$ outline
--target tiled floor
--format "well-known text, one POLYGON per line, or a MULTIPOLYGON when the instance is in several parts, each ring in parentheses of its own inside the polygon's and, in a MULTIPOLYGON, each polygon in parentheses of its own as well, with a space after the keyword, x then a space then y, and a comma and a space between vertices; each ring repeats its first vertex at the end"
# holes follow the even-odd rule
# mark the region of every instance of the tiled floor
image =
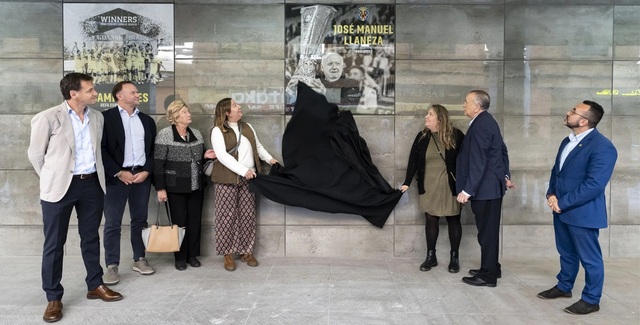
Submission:
MULTIPOLYGON (((452 275, 446 271, 447 260, 442 259, 439 265, 427 273, 417 270, 421 261, 403 258, 368 260, 325 258, 259 258, 260 267, 251 268, 240 262, 236 271, 228 272, 223 269, 221 257, 206 257, 201 259, 203 266, 180 272, 174 269, 172 259, 167 256, 153 256, 148 258, 158 271, 152 276, 142 276, 132 271, 128 261, 121 264, 121 283, 112 287, 126 297, 120 302, 108 303, 85 299, 84 270, 80 257, 65 257, 64 283, 64 316, 59 324, 372 324, 640 324, 640 259, 610 259, 606 261, 606 277, 600 312, 585 316, 569 315, 562 310, 579 298, 585 277, 580 273, 572 299, 542 300, 536 297, 537 292, 553 287, 558 259, 501 260, 504 275, 496 288, 472 287, 462 283, 461 279, 469 268, 476 268, 478 261, 462 261, 462 272, 452 275)), ((0 324, 44 324, 42 317, 46 304, 45 295, 40 289, 40 257, 1 257, 0 263, 0 324)))

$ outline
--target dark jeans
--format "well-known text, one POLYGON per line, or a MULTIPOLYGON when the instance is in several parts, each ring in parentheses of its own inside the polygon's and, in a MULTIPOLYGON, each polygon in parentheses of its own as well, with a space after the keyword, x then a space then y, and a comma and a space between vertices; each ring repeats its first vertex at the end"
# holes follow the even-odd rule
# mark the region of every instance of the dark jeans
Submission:
POLYGON ((179 252, 174 252, 175 261, 184 261, 188 258, 196 257, 200 255, 201 228, 202 210, 204 191, 200 190, 196 190, 189 193, 167 193, 172 221, 180 227, 185 227, 185 236, 179 252))
POLYGON ((131 244, 133 252, 133 260, 136 261, 141 257, 145 257, 145 248, 141 237, 142 229, 147 226, 148 209, 151 185, 151 180, 149 176, 143 183, 127 185, 118 180, 115 185, 107 185, 104 206, 105 223, 104 226, 104 237, 105 259, 106 265, 119 265, 120 259, 121 230, 122 220, 126 203, 128 200, 131 220, 131 244))
POLYGON ((44 240, 42 262, 42 286, 48 301, 61 300, 64 293, 64 289, 60 282, 62 278, 64 247, 66 241, 71 214, 74 207, 77 213, 81 252, 87 274, 85 280, 88 290, 93 290, 103 284, 102 280, 103 272, 100 262, 100 247, 99 228, 102 218, 104 195, 97 176, 82 180, 74 177, 65 196, 59 202, 52 202, 42 201, 44 240))

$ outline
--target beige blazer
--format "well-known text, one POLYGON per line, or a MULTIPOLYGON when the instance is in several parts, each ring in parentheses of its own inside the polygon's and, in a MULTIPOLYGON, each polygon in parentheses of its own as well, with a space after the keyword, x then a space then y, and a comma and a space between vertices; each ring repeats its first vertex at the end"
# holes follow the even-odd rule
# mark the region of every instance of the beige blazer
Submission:
MULTIPOLYGON (((28 154, 29 159, 40 179, 40 197, 43 201, 52 202, 59 202, 66 193, 71 183, 75 165, 75 142, 73 128, 65 102, 61 104, 36 114, 31 121, 31 133, 28 154)), ((104 122, 103 115, 95 110, 90 109, 89 122, 90 130, 97 172, 103 192, 105 191, 105 179, 101 151, 101 143, 104 122)))

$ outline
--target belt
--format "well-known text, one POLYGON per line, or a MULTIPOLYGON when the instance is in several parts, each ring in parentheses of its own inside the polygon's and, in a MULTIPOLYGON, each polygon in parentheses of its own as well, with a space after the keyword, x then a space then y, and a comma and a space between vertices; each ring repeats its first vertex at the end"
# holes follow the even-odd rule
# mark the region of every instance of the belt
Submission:
POLYGON ((131 172, 133 174, 135 174, 141 171, 142 171, 143 166, 132 166, 128 167, 122 167, 121 170, 123 170, 131 172))
POLYGON ((97 173, 95 171, 94 173, 88 174, 74 174, 73 177, 74 178, 78 179, 83 180, 95 177, 97 176, 97 173))

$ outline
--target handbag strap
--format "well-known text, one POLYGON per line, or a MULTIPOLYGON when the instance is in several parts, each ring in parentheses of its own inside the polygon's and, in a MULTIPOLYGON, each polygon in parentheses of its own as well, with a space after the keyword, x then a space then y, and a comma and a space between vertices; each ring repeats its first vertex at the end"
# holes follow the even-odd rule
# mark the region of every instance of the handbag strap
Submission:
POLYGON ((171 215, 169 209, 169 205, 168 200, 164 202, 165 204, 165 208, 167 213, 168 221, 169 219, 169 223, 172 227, 173 223, 171 217, 171 215))
MULTIPOLYGON (((433 140, 433 142, 435 145, 439 155, 445 164, 445 169, 447 165, 447 163, 437 143, 437 139, 432 135, 434 134, 430 132, 430 135, 433 140)), ((453 174, 453 173, 449 172, 449 173, 452 177, 455 182, 457 180, 453 174)))
MULTIPOLYGON (((235 153, 237 151, 241 141, 242 137, 242 123, 238 123, 239 133, 238 141, 237 142, 235 146, 228 151, 226 152, 231 155, 235 153)), ((213 130, 215 127, 216 126, 212 126, 210 130, 210 138, 211 140, 213 130)))

